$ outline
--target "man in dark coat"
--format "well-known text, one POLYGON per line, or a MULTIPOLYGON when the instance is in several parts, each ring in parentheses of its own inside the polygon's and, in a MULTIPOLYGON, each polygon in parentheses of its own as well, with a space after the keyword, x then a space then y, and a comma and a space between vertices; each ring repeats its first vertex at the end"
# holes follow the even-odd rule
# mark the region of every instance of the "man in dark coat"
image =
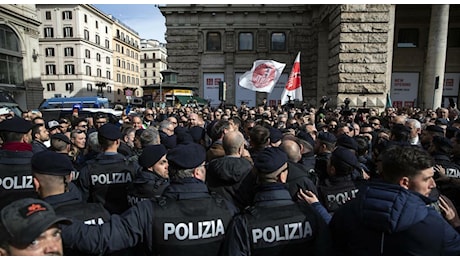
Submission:
MULTIPOLYGON (((393 145, 385 150, 381 156, 383 181, 372 181, 361 188, 356 198, 350 201, 336 211, 333 216, 329 225, 331 230, 334 243, 335 253, 339 255, 460 255, 460 238, 458 225, 455 230, 433 207, 429 206, 432 202, 428 197, 431 191, 436 185, 434 180, 433 161, 432 157, 424 150, 415 146, 407 146, 393 145)), ((447 213, 446 204, 441 204, 441 209, 447 213)))
POLYGON ((208 163, 207 170, 207 175, 206 182, 210 190, 216 192, 230 200, 232 200, 241 210, 252 203, 256 176, 251 172, 253 167, 252 162, 243 155, 247 154, 249 157, 249 153, 244 148, 245 139, 241 132, 237 131, 232 131, 223 136, 222 144, 226 154, 224 157, 217 158, 208 163))

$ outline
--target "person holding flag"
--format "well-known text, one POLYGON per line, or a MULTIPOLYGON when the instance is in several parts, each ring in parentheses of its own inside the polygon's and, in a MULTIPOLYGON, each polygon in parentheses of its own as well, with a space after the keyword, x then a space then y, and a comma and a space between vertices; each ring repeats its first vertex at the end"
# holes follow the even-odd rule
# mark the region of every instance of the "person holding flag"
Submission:
POLYGON ((300 51, 299 51, 293 65, 289 78, 283 91, 281 97, 281 105, 285 105, 287 103, 292 100, 296 100, 301 101, 303 100, 302 91, 301 81, 300 62, 300 51))

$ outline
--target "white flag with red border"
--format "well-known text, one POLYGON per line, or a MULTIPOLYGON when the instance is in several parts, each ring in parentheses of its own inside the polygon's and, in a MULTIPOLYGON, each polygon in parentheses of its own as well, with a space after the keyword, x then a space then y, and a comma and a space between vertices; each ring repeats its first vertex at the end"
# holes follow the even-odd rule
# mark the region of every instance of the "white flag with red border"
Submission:
POLYGON ((289 102, 289 100, 296 100, 301 101, 303 100, 302 93, 301 79, 300 64, 300 53, 299 51, 295 60, 289 77, 281 96, 281 105, 283 105, 289 102))
POLYGON ((253 91, 271 93, 274 87, 282 73, 286 64, 281 63, 271 60, 256 60, 253 64, 251 71, 247 71, 241 76, 239 80, 239 84, 241 87, 249 89, 253 91))

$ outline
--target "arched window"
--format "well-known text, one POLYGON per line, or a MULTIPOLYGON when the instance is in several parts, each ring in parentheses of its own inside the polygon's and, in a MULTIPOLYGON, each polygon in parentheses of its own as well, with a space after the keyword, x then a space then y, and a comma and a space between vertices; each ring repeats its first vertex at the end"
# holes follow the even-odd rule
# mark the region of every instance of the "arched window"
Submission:
POLYGON ((20 49, 19 39, 12 29, 5 25, 0 25, 0 84, 4 84, 23 85, 24 81, 23 75, 22 56, 20 49))

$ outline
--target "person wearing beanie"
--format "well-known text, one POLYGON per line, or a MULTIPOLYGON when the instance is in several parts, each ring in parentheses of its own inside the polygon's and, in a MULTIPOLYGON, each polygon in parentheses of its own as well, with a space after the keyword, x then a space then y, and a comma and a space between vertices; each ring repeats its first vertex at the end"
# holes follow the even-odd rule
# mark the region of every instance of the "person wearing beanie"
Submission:
POLYGON ((223 247, 223 255, 238 256, 245 255, 250 256, 265 255, 329 255, 332 243, 327 225, 323 218, 307 203, 294 201, 285 185, 289 171, 287 154, 280 147, 266 147, 254 160, 254 166, 259 186, 257 187, 253 205, 241 214, 235 216, 229 227, 223 247), (280 232, 269 232, 276 229, 280 232), (295 226, 297 231, 290 228, 295 226))
POLYGON ((153 198, 157 198, 161 196, 164 190, 169 184, 169 177, 168 170, 169 166, 167 158, 167 149, 162 143, 157 145, 149 145, 145 147, 138 159, 138 162, 141 167, 136 174, 132 182, 128 186, 128 202, 131 206, 142 200, 153 198))

